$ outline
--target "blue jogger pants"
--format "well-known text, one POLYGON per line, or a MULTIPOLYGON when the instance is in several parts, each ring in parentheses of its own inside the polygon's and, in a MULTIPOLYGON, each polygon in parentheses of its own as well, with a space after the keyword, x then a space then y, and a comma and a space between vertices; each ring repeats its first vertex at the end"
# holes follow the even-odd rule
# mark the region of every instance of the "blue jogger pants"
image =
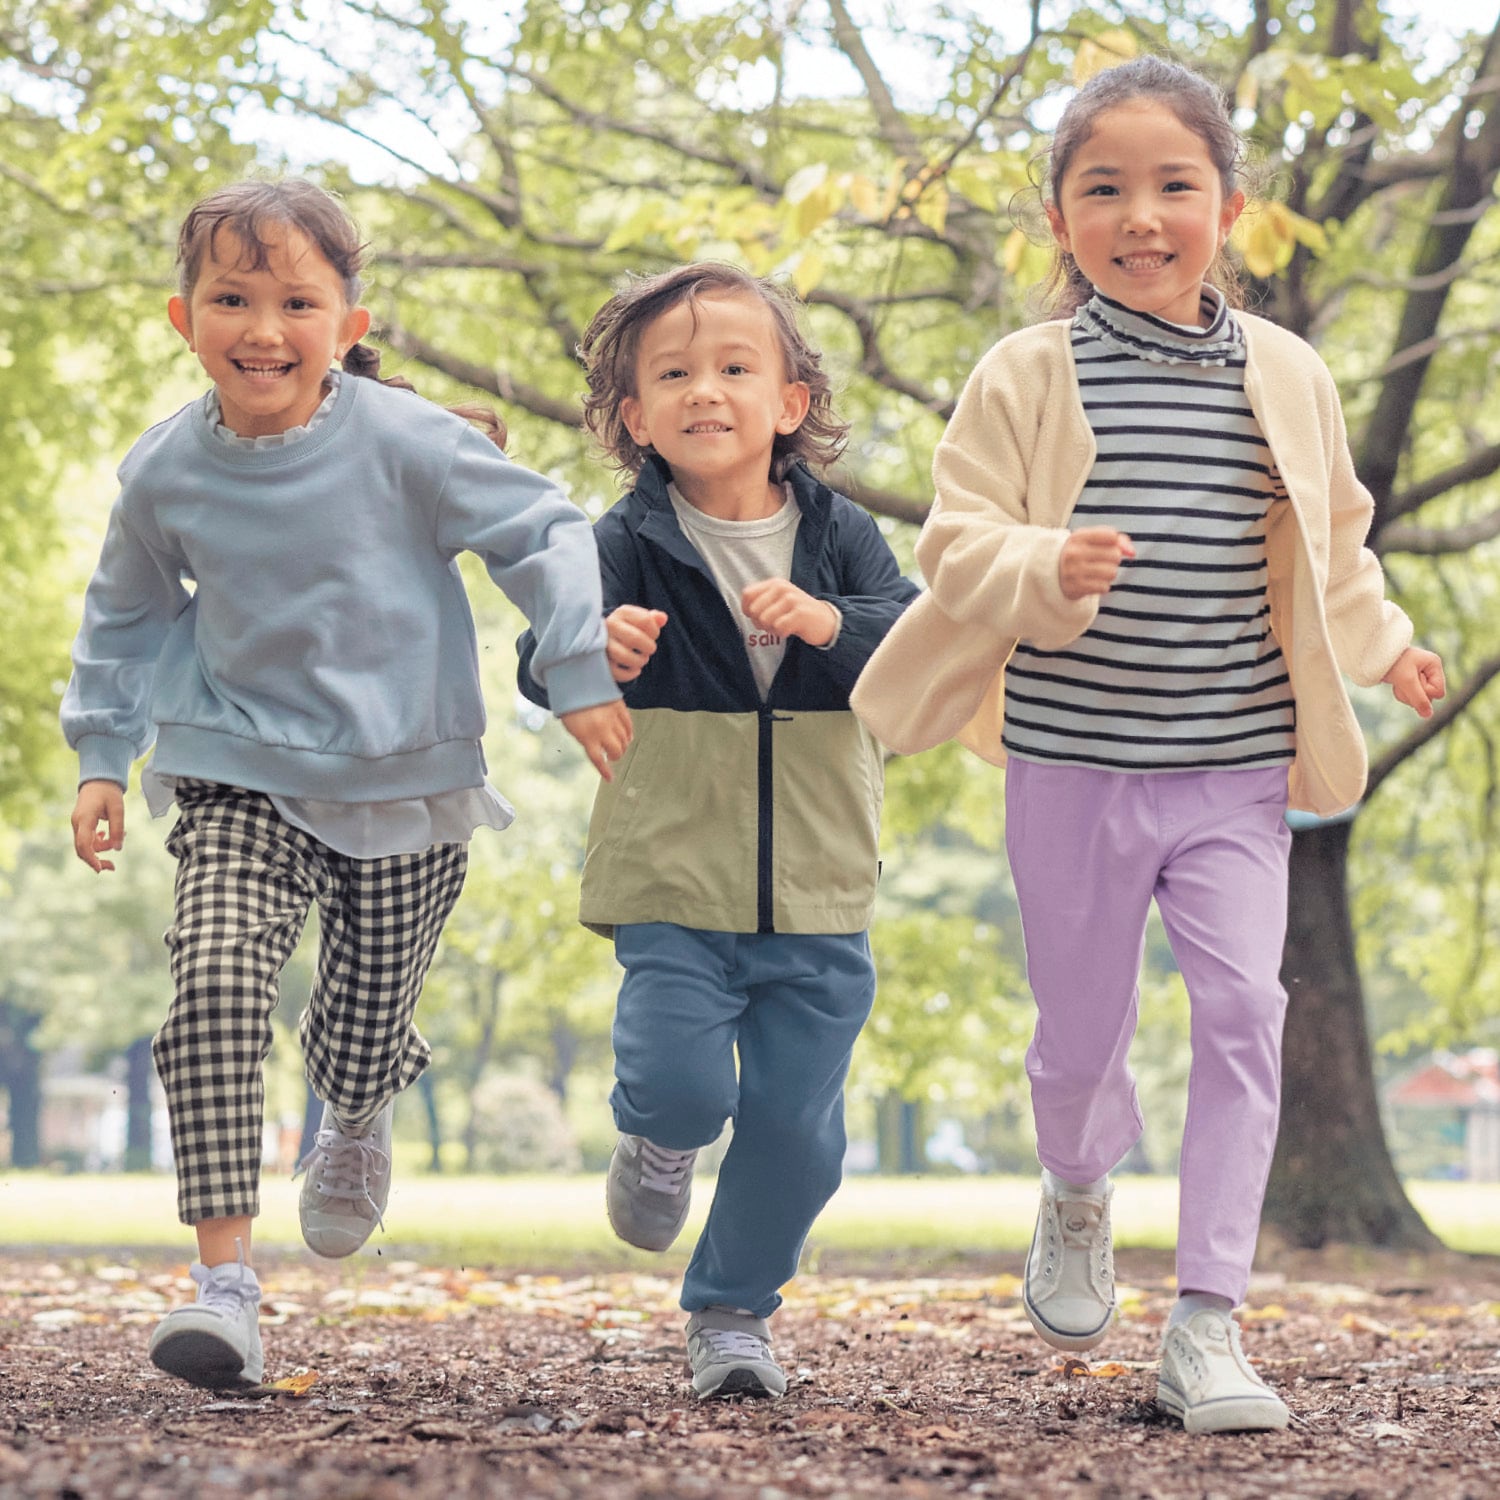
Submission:
POLYGON ((616 954, 625 969, 613 1029, 617 1083, 610 1097, 618 1129, 677 1151, 708 1146, 733 1119, 733 1139, 721 1166, 714 1201, 684 1279, 681 1304, 688 1312, 723 1303, 766 1317, 780 1305, 779 1288, 794 1276, 807 1232, 840 1183, 845 1145, 842 1093, 853 1045, 873 1003, 875 980, 867 935, 732 934, 658 923, 617 926, 616 954))

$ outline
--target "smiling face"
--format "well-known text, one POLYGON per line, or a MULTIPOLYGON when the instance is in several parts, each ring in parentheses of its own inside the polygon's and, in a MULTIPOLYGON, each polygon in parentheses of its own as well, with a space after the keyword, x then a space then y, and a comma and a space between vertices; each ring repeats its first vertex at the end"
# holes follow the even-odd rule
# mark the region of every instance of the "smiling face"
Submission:
POLYGON ((709 513, 741 515, 780 505, 780 494, 770 484, 770 468, 776 436, 794 432, 808 412, 809 386, 787 379, 785 361, 772 312, 758 297, 730 293, 680 302, 657 317, 641 333, 635 360, 635 393, 621 401, 621 417, 637 445, 652 448, 669 464, 677 487, 690 502, 709 513))
POLYGON ((204 256, 189 297, 174 296, 168 303, 169 318, 197 356, 217 388, 224 426, 246 437, 276 434, 307 422, 321 403, 328 368, 362 337, 369 325, 369 311, 346 304, 343 278, 303 232, 288 225, 267 228, 265 266, 258 270, 236 235, 221 228, 204 256))
POLYGON ((1183 325, 1200 325, 1200 288, 1245 203, 1241 191, 1225 196, 1223 183, 1202 137, 1186 126, 1166 103, 1136 99, 1100 113, 1090 134, 1073 156, 1047 212, 1054 235, 1098 293, 1131 309, 1183 325))

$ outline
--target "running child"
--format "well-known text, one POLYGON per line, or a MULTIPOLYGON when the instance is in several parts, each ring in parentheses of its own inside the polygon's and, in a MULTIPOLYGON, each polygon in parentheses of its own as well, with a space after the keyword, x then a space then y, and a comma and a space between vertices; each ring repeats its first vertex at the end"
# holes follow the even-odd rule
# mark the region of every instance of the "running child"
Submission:
POLYGON ((1056 1348, 1081 1352, 1103 1341, 1115 1312, 1108 1176, 1141 1134, 1142 1119, 1128 1063, 1148 907, 1154 896, 1191 998, 1192 1059, 1181 1161, 1177 1301, 1165 1334, 1156 1403, 1194 1432, 1284 1428, 1289 1412, 1245 1358, 1232 1312, 1246 1292, 1278 1122, 1284 992, 1279 980, 1288 898, 1288 806, 1330 816, 1356 803, 1365 785, 1366 753, 1341 672, 1363 686, 1383 681, 1423 717, 1445 690, 1440 659, 1411 645, 1412 624, 1385 596, 1380 565, 1364 544, 1373 504, 1354 474, 1335 384, 1303 340, 1245 311, 1223 247, 1245 200, 1238 181, 1244 151, 1218 89, 1186 68, 1149 56, 1095 75, 1065 108, 1050 149, 1045 206, 1056 245, 1054 319, 1005 338, 976 367, 934 458, 936 502, 916 551, 930 589, 877 652, 855 692, 855 709, 889 747, 908 754, 957 735, 987 759, 1006 762, 1006 836, 1038 1018, 1027 1061, 1044 1183, 1022 1298, 1037 1333, 1056 1348))
POLYGON ((316 901, 322 922, 317 979, 300 1027, 308 1081, 326 1105, 299 1199, 303 1238, 321 1256, 351 1255, 381 1221, 389 1193, 392 1099, 423 1072, 431 1054, 412 1017, 442 926, 462 887, 471 832, 508 825, 514 812, 486 782, 475 630, 455 558, 473 550, 538 632, 533 669, 602 777, 628 745, 631 725, 606 659, 595 550, 588 521, 552 484, 502 455, 503 428, 489 412, 490 432, 378 377, 379 355, 360 343, 371 317, 359 303, 363 244, 338 199, 305 181, 235 183, 200 201, 181 226, 178 287, 167 314, 214 384, 207 393, 146 433, 126 456, 99 563, 88 589, 61 721, 81 764, 73 827, 77 856, 98 872, 125 840, 125 789, 132 762, 156 742, 141 784, 153 816, 179 809, 167 845, 178 861, 174 919, 166 935, 176 996, 152 1047, 169 1109, 181 1220, 196 1229, 198 1301, 165 1316, 148 1345, 157 1367, 203 1387, 259 1384, 263 1370, 250 1230, 259 1205, 263 1077, 280 974, 316 901))
MULTIPOLYGON (((848 693, 873 649, 914 594, 872 517, 814 476, 844 445, 819 356, 800 331, 791 294, 729 266, 704 262, 632 282, 599 311, 583 338, 589 427, 634 487, 596 523, 612 667, 631 711, 636 738, 594 807, 582 879, 581 920, 612 939, 625 972, 614 1021, 616 1146, 606 1185, 610 1223, 627 1243, 660 1252, 674 1243, 688 1212, 695 1157, 733 1120, 733 1136, 681 1293, 693 1387, 699 1396, 781 1396, 787 1382, 773 1352, 769 1325, 812 1223, 840 1182, 845 1143, 842 1092, 852 1047, 872 1005, 875 983, 867 933, 875 894, 882 751, 849 710, 848 693)), ((530 669, 539 642, 523 636, 521 687, 540 704, 549 702, 530 669)))

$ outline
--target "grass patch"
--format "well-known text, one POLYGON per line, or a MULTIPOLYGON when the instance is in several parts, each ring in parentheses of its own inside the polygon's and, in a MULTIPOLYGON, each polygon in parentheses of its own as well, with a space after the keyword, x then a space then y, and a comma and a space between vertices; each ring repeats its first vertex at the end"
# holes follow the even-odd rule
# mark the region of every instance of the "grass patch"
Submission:
MULTIPOLYGON (((505 1177, 435 1176, 406 1172, 397 1177, 387 1215, 389 1233, 376 1239, 383 1257, 432 1256, 455 1262, 527 1268, 592 1265, 665 1271, 680 1269, 702 1223, 711 1195, 711 1180, 700 1180, 689 1224, 676 1250, 664 1258, 632 1250, 615 1239, 604 1216, 602 1174, 565 1177, 505 1177)), ((1029 1177, 855 1177, 849 1178, 816 1224, 808 1246, 810 1268, 822 1257, 906 1257, 940 1268, 967 1256, 1026 1249, 1036 1209, 1036 1180, 1029 1177)), ((164 1174, 57 1175, 10 1172, 0 1175, 0 1247, 142 1248, 191 1246, 190 1232, 176 1221, 174 1178, 164 1174)), ((1431 1227, 1451 1249, 1491 1254, 1500 1242, 1500 1184, 1414 1183, 1407 1190, 1431 1227)), ((1114 1207, 1115 1241, 1122 1248, 1171 1248, 1176 1236, 1177 1185, 1173 1178, 1128 1177, 1120 1180, 1114 1207)), ((284 1176, 265 1177, 256 1241, 263 1249, 300 1249, 296 1209, 297 1185, 284 1176)))

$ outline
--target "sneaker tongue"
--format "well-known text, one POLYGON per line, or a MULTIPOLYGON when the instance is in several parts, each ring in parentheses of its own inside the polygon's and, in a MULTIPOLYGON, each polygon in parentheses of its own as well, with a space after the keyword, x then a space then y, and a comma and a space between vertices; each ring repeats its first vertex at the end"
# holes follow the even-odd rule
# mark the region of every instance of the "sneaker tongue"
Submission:
POLYGON ((1073 1246, 1080 1246, 1084 1244, 1097 1226, 1097 1215, 1076 1205, 1064 1203, 1059 1214, 1060 1226, 1066 1243, 1073 1246))

